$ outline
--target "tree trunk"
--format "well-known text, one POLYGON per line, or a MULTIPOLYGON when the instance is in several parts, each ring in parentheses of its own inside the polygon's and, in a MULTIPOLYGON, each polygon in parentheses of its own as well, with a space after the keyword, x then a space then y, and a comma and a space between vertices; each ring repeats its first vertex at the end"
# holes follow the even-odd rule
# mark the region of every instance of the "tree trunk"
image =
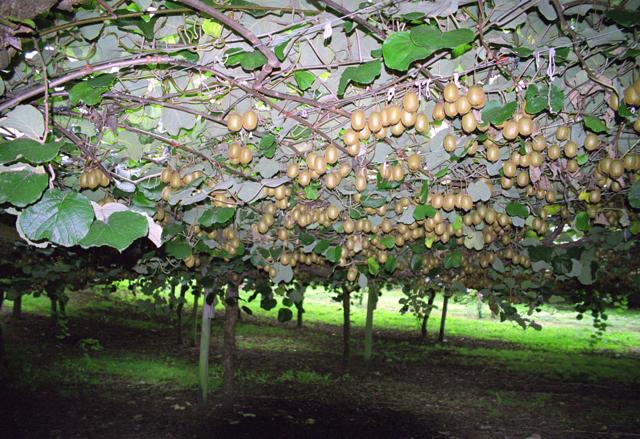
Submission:
POLYGON ((235 332, 238 314, 238 286, 232 283, 228 283, 225 304, 225 316, 223 346, 223 405, 225 410, 228 411, 232 410, 234 387, 234 375, 235 369, 234 365, 235 349, 235 332))
POLYGON ((447 294, 444 294, 443 306, 442 313, 442 318, 440 323, 439 342, 444 342, 444 335, 446 318, 447 312, 447 308, 449 297, 447 294))
POLYGON ((207 403, 208 397, 208 378, 209 358, 211 327, 211 320, 214 316, 215 310, 215 295, 210 291, 205 291, 205 300, 203 304, 201 333, 199 359, 199 372, 200 402, 204 407, 207 403))
POLYGON ((367 311, 366 318, 365 330, 364 345, 364 361, 370 361, 372 354, 372 343, 373 339, 372 335, 373 325, 373 315, 376 304, 378 297, 378 292, 377 287, 370 285, 368 291, 367 311))
POLYGON ((421 328, 421 338, 426 339, 428 331, 427 326, 430 315, 433 308, 433 304, 435 299, 436 294, 435 291, 432 291, 429 297, 428 304, 428 308, 425 312, 425 315, 423 316, 421 328))
POLYGON ((15 298, 13 302, 12 317, 15 319, 21 319, 22 317, 22 295, 20 295, 15 298))
POLYGON ((192 327, 193 327, 192 331, 191 346, 195 347, 197 343, 198 323, 198 304, 200 293, 194 293, 194 303, 192 311, 192 327))
POLYGON ((48 295, 48 296, 50 300, 50 316, 52 320, 53 323, 56 323, 58 318, 58 306, 57 308, 58 301, 57 296, 52 295, 48 295))
POLYGON ((299 303, 295 303, 295 304, 297 311, 297 326, 298 328, 302 328, 303 324, 303 314, 304 312, 303 307, 303 303, 301 300, 299 303))
POLYGON ((343 287, 343 294, 342 298, 343 308, 343 362, 348 363, 350 356, 350 291, 347 287, 343 287))
POLYGON ((60 299, 59 299, 58 303, 59 313, 61 317, 66 318, 66 304, 64 300, 60 299))
POLYGON ((177 335, 176 342, 180 347, 183 343, 183 328, 182 321, 186 290, 186 285, 181 285, 180 290, 180 295, 176 309, 176 314, 177 318, 176 329, 177 335))

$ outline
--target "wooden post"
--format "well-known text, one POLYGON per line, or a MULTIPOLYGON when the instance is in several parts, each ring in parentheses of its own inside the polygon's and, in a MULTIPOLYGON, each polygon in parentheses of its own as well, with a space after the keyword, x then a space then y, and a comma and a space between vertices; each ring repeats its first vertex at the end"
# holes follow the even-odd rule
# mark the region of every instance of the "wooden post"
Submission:
POLYGON ((447 312, 447 308, 449 297, 449 295, 445 293, 444 296, 443 302, 442 317, 440 324, 439 342, 444 342, 444 338, 445 324, 447 312))
POLYGON ((194 305, 192 311, 192 324, 193 328, 192 330, 191 347, 195 347, 197 343, 198 325, 198 303, 200 294, 199 291, 194 291, 194 305))
POLYGON ((225 316, 224 331, 222 359, 223 363, 223 405, 225 410, 229 412, 232 408, 234 389, 234 378, 235 366, 234 362, 235 352, 235 332, 238 315, 238 285, 231 282, 228 282, 225 303, 225 316))
POLYGON ((187 285, 183 284, 180 287, 180 295, 178 299, 178 303, 176 309, 176 315, 177 319, 176 326, 176 342, 180 347, 183 343, 183 328, 182 321, 187 285))
POLYGON ((295 304, 297 312, 297 326, 298 328, 302 328, 303 324, 303 315, 304 311, 303 306, 303 301, 299 301, 301 302, 295 303, 295 304))
POLYGON ((22 295, 18 295, 20 296, 15 297, 13 301, 12 316, 15 319, 21 319, 22 317, 21 313, 22 307, 22 295))
POLYGON ((378 297, 378 287, 370 283, 369 285, 368 294, 367 309, 365 329, 364 348, 364 361, 370 361, 372 354, 372 343, 373 339, 372 335, 373 325, 373 315, 376 305, 378 297))
POLYGON ((199 376, 200 398, 200 402, 204 407, 207 403, 208 397, 208 379, 209 357, 211 330, 211 320, 214 316, 215 312, 215 306, 216 298, 214 293, 210 290, 205 290, 205 300, 203 306, 201 333, 199 359, 199 376))
POLYGON ((343 291, 342 299, 343 309, 343 362, 348 363, 350 355, 350 289, 344 285, 342 289, 343 291))
POLYGON ((425 312, 425 315, 423 316, 421 328, 421 338, 426 339, 428 331, 427 329, 428 320, 430 316, 431 312, 433 308, 433 304, 435 299, 436 293, 432 290, 429 297, 428 304, 428 308, 425 312))

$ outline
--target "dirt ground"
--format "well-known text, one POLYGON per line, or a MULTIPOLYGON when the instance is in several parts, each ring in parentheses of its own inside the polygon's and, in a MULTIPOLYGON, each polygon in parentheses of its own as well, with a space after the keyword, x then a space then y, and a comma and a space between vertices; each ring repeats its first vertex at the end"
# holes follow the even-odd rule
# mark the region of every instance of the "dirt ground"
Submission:
MULTIPOLYGON (((513 373, 496 367, 479 366, 447 357, 447 353, 435 353, 421 361, 390 361, 384 356, 376 356, 369 365, 355 356, 347 366, 342 361, 339 328, 325 327, 296 329, 292 327, 290 335, 282 338, 282 343, 315 344, 313 349, 302 351, 291 349, 276 350, 259 347, 269 337, 240 337, 237 358, 240 373, 259 372, 273 377, 285 370, 310 370, 332 378, 321 383, 267 381, 256 384, 239 384, 232 412, 223 411, 220 394, 213 390, 208 408, 199 408, 196 389, 180 389, 170 385, 151 385, 112 376, 102 376, 99 381, 72 387, 53 382, 32 386, 20 385, 6 375, 0 378, 0 438, 15 438, 358 438, 549 438, 640 437, 640 384, 568 382, 513 373)), ((138 329, 112 321, 107 323, 91 316, 69 318, 69 336, 62 341, 53 336, 52 324, 47 317, 29 314, 19 321, 13 321, 5 310, 0 317, 4 323, 9 354, 11 345, 30 346, 38 349, 33 362, 38 368, 45 368, 64 355, 77 354, 78 341, 88 337, 98 338, 104 350, 96 355, 124 353, 157 354, 182 360, 196 367, 197 349, 187 346, 176 346, 174 329, 162 318, 160 330, 138 329)), ((383 342, 399 339, 420 343, 404 333, 383 332, 376 335, 379 348, 386 346, 383 342)), ((214 328, 211 363, 219 363, 220 331, 214 328)), ((354 339, 362 338, 356 329, 354 339)))

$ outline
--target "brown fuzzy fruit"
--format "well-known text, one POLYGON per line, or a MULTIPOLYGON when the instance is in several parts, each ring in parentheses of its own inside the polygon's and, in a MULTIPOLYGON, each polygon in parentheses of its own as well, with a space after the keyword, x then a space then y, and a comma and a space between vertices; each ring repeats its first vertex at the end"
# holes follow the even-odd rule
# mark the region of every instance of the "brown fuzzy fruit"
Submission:
POLYGON ((417 95, 413 92, 406 92, 403 98, 403 107, 406 112, 412 113, 416 112, 419 106, 419 99, 417 95))
POLYGON ((227 118, 227 127, 230 132, 239 132, 242 127, 242 125, 243 119, 241 115, 235 112, 232 112, 227 118))

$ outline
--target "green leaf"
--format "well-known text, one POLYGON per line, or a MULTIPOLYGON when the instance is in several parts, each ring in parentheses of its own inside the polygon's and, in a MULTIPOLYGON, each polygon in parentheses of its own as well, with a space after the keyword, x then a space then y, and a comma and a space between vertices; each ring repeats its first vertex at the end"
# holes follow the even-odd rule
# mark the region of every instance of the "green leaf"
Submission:
POLYGON ((437 26, 427 25, 421 25, 411 29, 410 36, 413 43, 417 46, 425 48, 432 53, 442 49, 452 49, 465 44, 471 43, 475 38, 475 32, 470 29, 463 28, 453 30, 446 32, 442 32, 437 26))
POLYGON ((456 47, 452 50, 452 58, 456 58, 463 55, 465 53, 472 49, 473 45, 466 43, 460 45, 456 47))
POLYGON ((228 49, 225 53, 226 59, 225 66, 232 67, 239 65, 246 71, 251 71, 263 66, 267 61, 266 57, 259 51, 248 52, 238 48, 228 49))
POLYGON ((60 144, 55 142, 42 144, 34 140, 22 137, 8 142, 0 143, 0 164, 10 163, 21 158, 28 162, 35 164, 45 163, 51 161, 57 156, 60 149, 60 144))
POLYGON ((605 15, 616 23, 624 27, 632 27, 640 25, 640 16, 637 11, 634 11, 622 9, 612 9, 605 12, 605 15))
POLYGON ((235 208, 225 207, 213 207, 204 211, 198 220, 199 224, 206 227, 210 227, 215 224, 224 224, 228 222, 234 216, 235 212, 235 208))
POLYGON ((83 195, 73 192, 52 189, 46 192, 39 202, 22 211, 18 219, 19 226, 28 238, 36 241, 46 239, 52 242, 66 247, 75 245, 87 235, 94 218, 94 211, 88 199, 83 195))
POLYGON ((516 109, 517 105, 516 101, 508 103, 502 107, 499 101, 489 101, 486 105, 482 112, 482 121, 496 125, 502 124, 502 123, 511 118, 516 109))
POLYGON ((91 226, 89 233, 78 243, 85 248, 91 247, 108 246, 115 248, 121 252, 127 248, 137 239, 146 236, 148 232, 148 222, 145 217, 137 213, 130 211, 123 211, 121 212, 115 212, 107 218, 107 222, 95 221, 91 226))
POLYGON ((628 198, 629 204, 632 208, 636 209, 640 209, 640 181, 636 181, 636 182, 632 184, 628 193, 628 198))
POLYGON ((297 85, 300 90, 304 92, 312 86, 316 79, 315 75, 308 71, 295 71, 294 75, 297 85))
POLYGON ((583 121, 586 128, 590 130, 595 133, 607 132, 608 130, 605 124, 598 118, 594 116, 590 115, 584 115, 583 121))
POLYGON ((374 276, 378 274, 380 270, 380 266, 378 262, 375 258, 371 257, 369 257, 367 261, 368 269, 369 273, 374 276))
POLYGON ((379 237, 379 242, 387 249, 393 249, 395 246, 395 241, 393 237, 388 235, 380 238, 379 237))
POLYGON ((430 205, 420 204, 414 209, 413 216, 416 221, 422 220, 426 217, 434 218, 437 212, 434 207, 430 205))
POLYGON ((576 157, 576 161, 579 166, 582 166, 588 162, 588 156, 586 153, 582 153, 576 157))
POLYGON ((406 13, 402 15, 401 16, 402 19, 408 21, 415 21, 423 19, 426 15, 422 12, 409 12, 411 13, 406 13))
POLYGON ((618 114, 622 117, 628 118, 633 116, 634 115, 628 107, 624 101, 620 101, 619 104, 618 110, 618 114))
POLYGON ((389 273, 393 273, 395 270, 397 266, 397 260, 395 256, 393 255, 389 255, 384 265, 384 267, 385 271, 389 273))
POLYGON ((589 217, 587 213, 583 211, 584 212, 579 212, 576 216, 575 222, 576 224, 576 228, 581 231, 587 231, 590 227, 589 221, 589 217))
POLYGON ((407 71, 412 62, 425 58, 431 54, 428 49, 415 45, 412 40, 409 31, 394 33, 387 37, 382 46, 384 62, 388 68, 401 71, 407 71))
POLYGON ((282 62, 285 58, 285 50, 289 42, 289 40, 288 40, 281 43, 274 48, 274 52, 278 60, 282 62))
POLYGON ((39 174, 26 170, 14 172, 5 172, 0 174, 0 203, 8 202, 19 207, 24 207, 38 200, 48 185, 48 175, 43 173, 39 174))
POLYGON ((362 196, 360 202, 362 207, 368 208, 372 208, 376 209, 387 203, 387 199, 383 197, 379 198, 374 198, 372 194, 370 194, 362 196))
POLYGON ((349 211, 349 217, 354 220, 360 219, 360 218, 364 216, 364 212, 361 210, 354 208, 350 208, 349 211))
POLYGON ((192 255, 192 248, 190 244, 185 241, 181 239, 175 239, 177 240, 170 241, 165 244, 165 250, 168 255, 173 257, 177 259, 183 259, 187 257, 192 255))
POLYGON ((513 201, 506 206, 506 212, 509 216, 514 217, 527 218, 528 214, 529 214, 529 210, 527 206, 517 202, 513 201))
POLYGON ((28 137, 39 140, 43 137, 45 129, 44 122, 44 116, 38 109, 31 105, 19 105, 5 115, 7 117, 0 121, 0 126, 16 129, 28 137))
POLYGON ((533 54, 534 50, 526 47, 517 47, 511 49, 521 58, 526 58, 530 57, 533 54))
POLYGON ((69 90, 69 99, 72 105, 76 105, 81 102, 82 102, 90 106, 96 105, 102 101, 102 94, 109 90, 115 80, 115 76, 111 74, 102 74, 76 84, 69 90))
POLYGON ((302 244, 306 246, 312 244, 314 241, 315 243, 315 237, 305 232, 304 232, 299 235, 299 238, 302 244))
POLYGON ((209 35, 216 39, 220 37, 222 33, 223 27, 220 23, 212 19, 204 19, 202 24, 202 28, 205 34, 209 35))
POLYGON ((279 322, 284 323, 289 321, 292 320, 293 316, 293 312, 288 308, 284 307, 279 309, 277 318, 279 322))
POLYGON ((333 263, 337 263, 339 262, 342 255, 342 247, 338 245, 336 246, 328 247, 324 253, 324 255, 326 259, 333 263))
POLYGON ((316 181, 312 181, 309 185, 304 188, 304 192, 307 199, 311 200, 315 200, 319 198, 318 182, 316 181))
POLYGON ((372 83, 379 74, 380 76, 381 68, 381 61, 378 59, 356 66, 347 67, 342 74, 338 87, 337 94, 340 98, 343 96, 349 83, 353 82, 357 84, 366 85, 372 83))
POLYGON ((634 235, 638 235, 636 234, 640 233, 640 220, 635 220, 633 221, 632 221, 629 230, 630 228, 630 232, 634 235))
POLYGON ((452 226, 454 230, 458 230, 462 229, 463 223, 462 217, 459 214, 455 214, 455 219, 452 226))
POLYGON ((462 263, 462 253, 458 250, 453 250, 445 256, 444 261, 444 265, 445 269, 456 268, 460 267, 462 263))
POLYGON ((420 203, 424 204, 427 200, 429 193, 429 184, 428 180, 424 180, 421 188, 420 195, 420 203))
POLYGON ((564 94, 563 90, 553 84, 551 91, 551 95, 549 95, 549 87, 545 84, 540 84, 539 86, 535 84, 530 84, 525 94, 526 102, 525 111, 531 115, 535 115, 547 109, 550 102, 551 105, 551 110, 555 113, 562 111, 564 100, 564 94))
POLYGON ((325 251, 329 248, 330 242, 326 240, 319 240, 314 248, 313 252, 320 255, 325 253, 325 251))
POLYGON ((274 135, 269 133, 263 136, 260 141, 259 147, 262 155, 269 159, 273 158, 277 149, 276 138, 274 135))

